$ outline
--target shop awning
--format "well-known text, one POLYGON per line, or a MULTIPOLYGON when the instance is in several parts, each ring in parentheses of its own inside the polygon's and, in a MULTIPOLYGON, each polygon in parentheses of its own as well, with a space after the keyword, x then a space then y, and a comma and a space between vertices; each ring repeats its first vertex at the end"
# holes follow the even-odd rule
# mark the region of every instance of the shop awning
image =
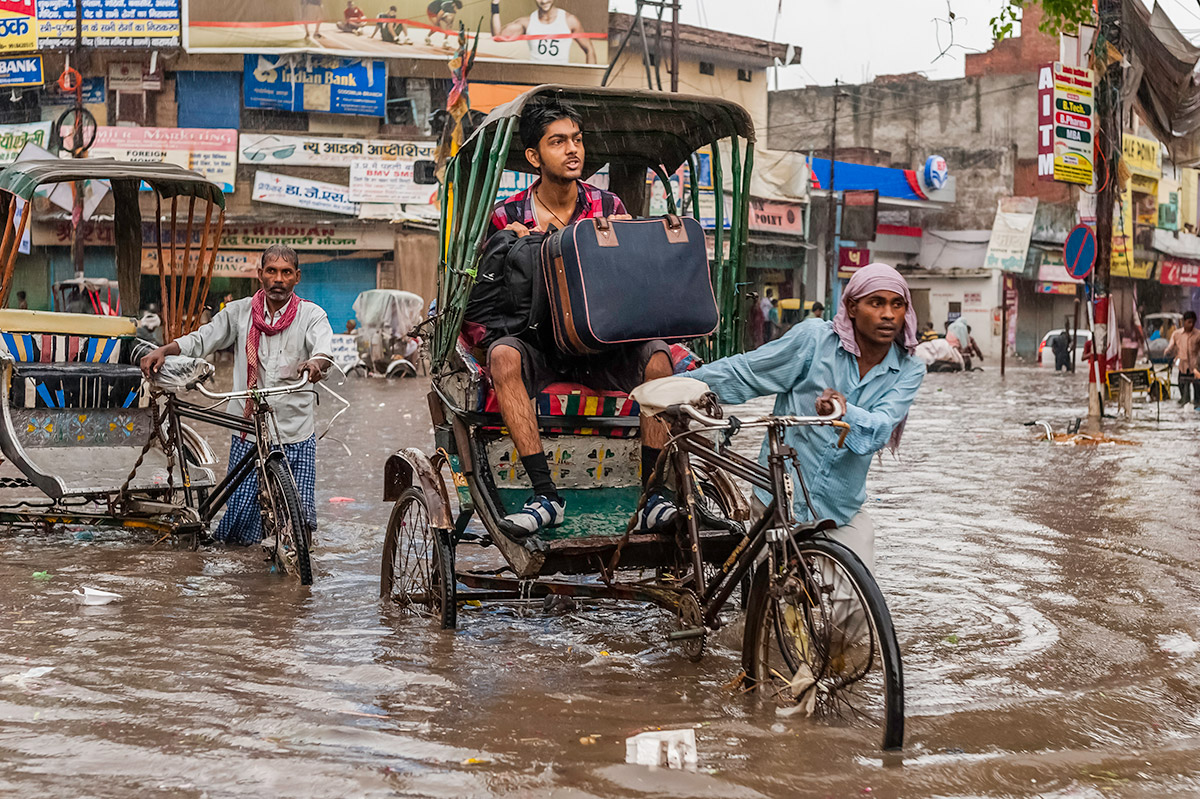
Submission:
MULTIPOLYGON (((953 176, 949 180, 946 187, 938 191, 932 191, 926 188, 915 171, 910 169, 898 169, 836 161, 834 171, 834 189, 838 191, 853 190, 878 190, 881 201, 885 198, 904 201, 945 204, 954 202, 953 176)), ((830 159, 814 158, 811 161, 812 185, 814 189, 825 191, 829 189, 830 175, 830 159)))

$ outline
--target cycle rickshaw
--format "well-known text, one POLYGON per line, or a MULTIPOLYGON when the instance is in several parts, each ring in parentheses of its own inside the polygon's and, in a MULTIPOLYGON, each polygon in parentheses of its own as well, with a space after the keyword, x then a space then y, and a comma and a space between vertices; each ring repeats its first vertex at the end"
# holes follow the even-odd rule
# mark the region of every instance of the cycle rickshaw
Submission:
MULTIPOLYGON (((838 417, 771 417, 745 422, 720 417, 721 409, 699 381, 681 381, 692 396, 653 409, 672 432, 652 479, 672 493, 683 521, 670 532, 634 533, 630 519, 643 501, 638 448, 639 405, 632 396, 555 383, 533 400, 556 484, 571 509, 566 524, 528 540, 507 538, 497 522, 528 495, 528 483, 504 428, 480 353, 471 349, 459 332, 502 172, 531 170, 513 134, 525 104, 543 95, 557 95, 581 112, 586 142, 585 175, 607 165, 609 185, 635 217, 647 214, 649 180, 664 184, 668 213, 712 217, 710 270, 722 321, 715 335, 690 344, 704 358, 735 353, 743 324, 741 303, 754 130, 742 107, 717 98, 599 88, 540 86, 493 110, 447 166, 441 197, 441 257, 436 313, 428 323, 432 381, 428 402, 434 430, 434 450, 401 449, 386 464, 384 498, 394 503, 385 538, 381 572, 381 597, 448 629, 456 626, 458 604, 560 595, 652 603, 675 615, 677 628, 667 636, 692 660, 702 657, 708 632, 729 622, 728 599, 740 588, 746 613, 742 684, 790 709, 878 724, 885 748, 898 748, 903 740, 903 682, 898 648, 886 605, 870 573, 848 549, 820 535, 832 522, 800 523, 792 513, 792 452, 780 435, 790 425, 846 426, 838 417), (496 547, 506 564, 498 569, 456 568, 456 548, 463 546, 496 547), (771 448, 766 466, 733 451, 732 438, 745 430, 765 431, 771 448), (755 514, 745 487, 766 492, 765 511, 755 514), (686 189, 677 201, 670 176, 686 166, 686 189)), ((675 348, 677 374, 692 356, 685 349, 675 348)))
POLYGON ((0 241, 0 498, 0 523, 9 527, 48 531, 65 525, 140 530, 196 545, 235 487, 251 472, 258 473, 264 535, 279 569, 311 583, 310 532, 287 461, 274 445, 278 437, 268 396, 311 389, 303 378, 295 385, 248 392, 216 393, 202 384, 214 374, 211 365, 198 359, 173 358, 154 381, 145 380, 137 364, 154 346, 136 337, 136 320, 107 314, 121 299, 128 314, 139 307, 144 232, 139 187, 145 183, 153 192, 152 246, 156 248, 164 330, 168 342, 197 328, 214 269, 224 218, 225 198, 220 188, 198 174, 169 164, 126 163, 108 159, 22 161, 0 171, 0 218, 8 220, 0 241), (90 290, 102 284, 108 287, 103 308, 87 306, 84 314, 7 309, 20 241, 32 214, 35 195, 40 186, 86 180, 108 180, 112 190, 118 299, 111 299, 111 281, 84 279, 72 282, 90 290), (256 436, 257 444, 226 478, 218 480, 211 468, 218 460, 206 441, 183 420, 203 421, 256 436), (251 401, 253 413, 245 418, 217 410, 217 406, 234 398, 251 401), (184 400, 175 393, 194 388, 217 404, 204 407, 184 400), (164 229, 163 200, 170 203, 170 225, 164 229))

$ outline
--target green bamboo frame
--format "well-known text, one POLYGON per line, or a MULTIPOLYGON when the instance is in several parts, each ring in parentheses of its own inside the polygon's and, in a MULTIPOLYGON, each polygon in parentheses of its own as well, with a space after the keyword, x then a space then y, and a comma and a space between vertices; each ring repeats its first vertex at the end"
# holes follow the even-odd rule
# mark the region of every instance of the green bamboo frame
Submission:
MULTIPOLYGON (((439 195, 441 210, 439 230, 440 264, 438 274, 437 303, 431 343, 434 374, 448 371, 472 287, 517 119, 509 116, 491 121, 476 132, 474 146, 449 160, 439 195)), ((714 254, 709 265, 720 316, 719 327, 712 335, 692 342, 693 348, 706 362, 740 352, 746 322, 742 289, 746 283, 746 253, 748 234, 750 176, 753 168, 753 143, 735 136, 710 143, 715 206, 714 254), (725 231, 724 199, 726 190, 720 148, 723 141, 729 142, 732 164, 730 229, 725 231)), ((698 161, 694 153, 689 160, 691 170, 690 189, 679 204, 685 212, 689 193, 692 215, 700 219, 700 190, 698 184, 698 161)), ((669 178, 662 166, 650 167, 668 189, 668 208, 673 213, 677 213, 669 178)), ((645 159, 653 164, 652 153, 645 159)))

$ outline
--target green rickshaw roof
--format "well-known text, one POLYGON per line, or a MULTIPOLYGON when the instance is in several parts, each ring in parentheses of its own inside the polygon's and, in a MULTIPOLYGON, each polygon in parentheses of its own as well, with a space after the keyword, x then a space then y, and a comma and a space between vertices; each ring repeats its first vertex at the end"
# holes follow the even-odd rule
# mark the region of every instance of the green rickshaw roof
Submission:
POLYGON ((161 197, 193 196, 216 204, 224 210, 225 198, 221 188, 200 174, 168 163, 140 163, 120 161, 113 159, 32 160, 14 163, 0 170, 0 188, 26 200, 31 200, 36 189, 41 185, 85 180, 133 181, 148 183, 161 197))
MULTIPOLYGON (((753 143, 755 136, 753 123, 747 111, 738 104, 721 98, 608 87, 586 87, 542 84, 491 110, 483 124, 463 145, 464 152, 474 148, 486 130, 504 118, 519 117, 527 104, 539 97, 554 95, 570 104, 582 115, 586 147, 585 172, 589 174, 607 163, 638 164, 651 167, 661 164, 670 172, 676 171, 695 152, 702 147, 735 135, 753 143)), ((518 132, 514 129, 506 164, 507 169, 531 172, 518 132)))

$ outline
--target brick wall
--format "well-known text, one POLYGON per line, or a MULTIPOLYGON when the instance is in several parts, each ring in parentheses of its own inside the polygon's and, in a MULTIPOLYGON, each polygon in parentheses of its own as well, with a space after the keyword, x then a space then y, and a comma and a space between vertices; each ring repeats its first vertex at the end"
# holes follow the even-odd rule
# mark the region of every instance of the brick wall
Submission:
POLYGON ((996 42, 990 51, 978 54, 966 54, 964 61, 965 76, 969 77, 987 75, 1016 75, 1034 72, 1039 65, 1057 60, 1059 53, 1058 38, 1037 29, 1043 17, 1042 9, 1037 4, 1032 4, 1023 11, 1020 36, 996 42))

